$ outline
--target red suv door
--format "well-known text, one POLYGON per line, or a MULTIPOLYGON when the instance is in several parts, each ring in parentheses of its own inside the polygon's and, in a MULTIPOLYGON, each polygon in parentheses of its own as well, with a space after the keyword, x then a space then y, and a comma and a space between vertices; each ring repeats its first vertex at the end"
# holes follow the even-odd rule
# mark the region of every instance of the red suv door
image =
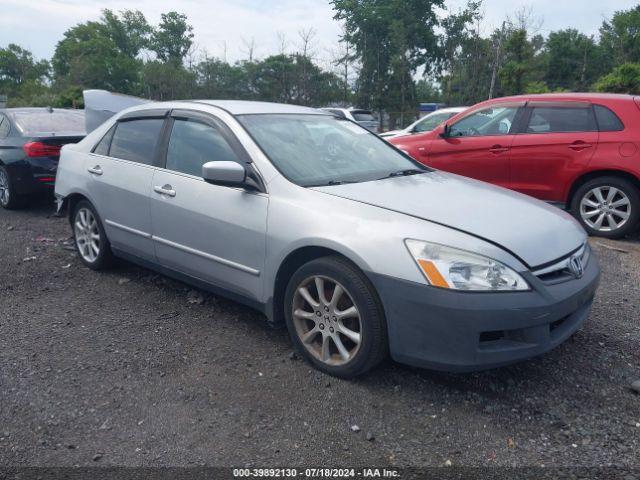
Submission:
POLYGON ((513 132, 519 110, 523 107, 524 102, 508 102, 486 106, 472 112, 447 127, 447 132, 445 136, 436 135, 431 142, 426 159, 419 158, 426 164, 435 168, 504 186, 508 185, 510 179, 509 168, 509 151, 514 137, 513 132))
POLYGON ((591 103, 582 101, 532 101, 527 104, 522 123, 522 132, 516 135, 511 146, 511 175, 509 188, 547 201, 564 202, 566 192, 577 173, 583 171, 596 150, 598 139, 598 130, 591 103))

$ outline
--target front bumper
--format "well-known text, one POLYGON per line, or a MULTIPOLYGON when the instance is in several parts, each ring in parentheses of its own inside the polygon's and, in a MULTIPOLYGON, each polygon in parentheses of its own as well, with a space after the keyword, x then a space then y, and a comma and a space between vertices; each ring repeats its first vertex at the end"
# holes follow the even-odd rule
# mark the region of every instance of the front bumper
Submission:
POLYGON ((463 292, 441 289, 380 275, 373 274, 371 278, 381 298, 386 314, 391 357, 398 362, 431 369, 449 371, 471 371, 492 368, 527 359, 545 353, 562 343, 578 330, 589 314, 601 272, 597 259, 593 251, 583 277, 548 286, 532 274, 523 275, 532 287, 532 291, 500 293, 463 292))

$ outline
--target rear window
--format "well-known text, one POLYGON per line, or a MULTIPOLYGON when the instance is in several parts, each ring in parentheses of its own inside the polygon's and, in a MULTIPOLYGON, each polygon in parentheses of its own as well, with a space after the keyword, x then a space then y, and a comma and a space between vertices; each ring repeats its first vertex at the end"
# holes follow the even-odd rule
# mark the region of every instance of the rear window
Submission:
POLYGON ((527 133, 549 133, 572 132, 584 132, 597 130, 590 108, 581 106, 580 107, 564 106, 541 106, 532 108, 532 112, 527 129, 527 133))
POLYGON ((148 165, 152 165, 156 146, 164 121, 164 119, 154 119, 129 120, 118 123, 112 139, 109 152, 109 156, 132 161, 148 165))
POLYGON ((85 124, 84 111, 79 110, 75 111, 71 110, 56 110, 50 111, 44 110, 42 111, 32 111, 14 112, 12 115, 16 125, 23 135, 61 133, 70 133, 77 134, 85 132, 85 124))
POLYGON ((353 116, 356 121, 376 121, 376 119, 372 112, 368 111, 351 111, 352 116, 353 116))
POLYGON ((613 111, 606 107, 599 105, 594 105, 594 110, 598 125, 600 131, 619 131, 624 130, 624 126, 622 122, 613 111))

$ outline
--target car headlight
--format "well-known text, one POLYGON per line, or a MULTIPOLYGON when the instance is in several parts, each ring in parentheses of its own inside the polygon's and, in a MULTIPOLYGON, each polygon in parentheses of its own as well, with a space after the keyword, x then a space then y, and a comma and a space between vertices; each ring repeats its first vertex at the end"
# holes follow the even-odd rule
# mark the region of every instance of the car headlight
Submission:
POLYGON ((443 288, 470 291, 522 291, 530 288, 526 281, 514 270, 495 260, 484 256, 434 243, 408 239, 404 241, 408 249, 430 285, 443 288))

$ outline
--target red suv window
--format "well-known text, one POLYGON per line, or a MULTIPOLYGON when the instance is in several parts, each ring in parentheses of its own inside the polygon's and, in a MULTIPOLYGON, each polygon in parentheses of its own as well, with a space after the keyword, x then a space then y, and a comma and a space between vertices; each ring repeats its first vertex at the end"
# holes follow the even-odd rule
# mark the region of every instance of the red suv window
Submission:
POLYGON ((624 126, 622 122, 615 113, 608 108, 601 105, 594 105, 594 110, 598 125, 600 131, 620 131, 624 130, 624 126))

